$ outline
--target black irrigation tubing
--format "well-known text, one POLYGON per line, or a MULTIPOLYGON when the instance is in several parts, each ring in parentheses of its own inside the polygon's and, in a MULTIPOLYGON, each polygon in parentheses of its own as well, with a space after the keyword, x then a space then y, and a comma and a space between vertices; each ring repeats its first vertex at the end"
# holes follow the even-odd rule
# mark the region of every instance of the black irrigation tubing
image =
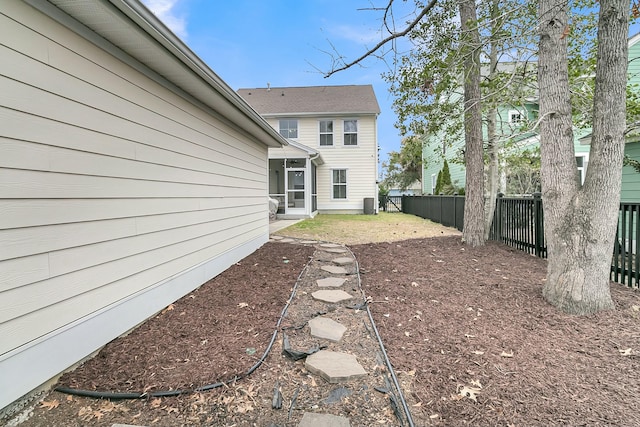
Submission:
POLYGON ((399 382, 389 359, 380 335, 375 323, 373 317, 366 299, 366 296, 363 289, 362 289, 359 271, 359 265, 357 260, 350 248, 346 247, 354 258, 358 285, 365 302, 365 306, 374 332, 379 343, 385 362, 399 396, 400 401, 404 410, 408 423, 410 427, 415 427, 410 410, 404 397, 399 382))
POLYGON ((192 389, 185 389, 169 390, 149 392, 111 392, 87 390, 64 387, 57 387, 53 390, 66 394, 99 399, 116 400, 130 400, 147 398, 170 397, 210 390, 234 383, 238 380, 247 377, 260 367, 269 354, 275 342, 279 328, 294 297, 302 276, 306 271, 313 258, 311 258, 302 270, 297 278, 291 294, 282 311, 276 326, 270 342, 261 358, 245 373, 237 375, 226 381, 222 381, 206 385, 192 389))

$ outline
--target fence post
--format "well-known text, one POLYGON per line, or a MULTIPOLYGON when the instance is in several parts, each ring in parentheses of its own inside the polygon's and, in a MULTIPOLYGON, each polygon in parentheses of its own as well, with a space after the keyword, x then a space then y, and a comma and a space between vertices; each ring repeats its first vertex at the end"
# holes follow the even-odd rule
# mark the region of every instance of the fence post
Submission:
POLYGON ((502 201, 504 194, 500 192, 497 195, 496 205, 494 217, 494 228, 493 226, 495 232, 493 240, 501 242, 502 240, 502 224, 503 220, 502 215, 502 201))
POLYGON ((542 230, 543 230, 542 217, 542 201, 540 192, 533 193, 534 199, 534 216, 535 238, 535 253, 537 257, 542 257, 544 237, 542 230))

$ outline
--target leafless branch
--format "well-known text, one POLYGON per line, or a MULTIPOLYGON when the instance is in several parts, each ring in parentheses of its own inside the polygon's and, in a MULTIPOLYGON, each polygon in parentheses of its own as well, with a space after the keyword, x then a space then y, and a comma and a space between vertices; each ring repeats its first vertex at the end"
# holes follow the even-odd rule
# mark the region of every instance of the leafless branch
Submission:
MULTIPOLYGON (((429 3, 411 23, 401 32, 393 32, 387 37, 381 41, 372 48, 356 59, 349 63, 347 63, 341 67, 332 70, 325 74, 325 79, 336 73, 347 69, 359 63, 369 56, 372 55, 384 45, 393 40, 406 36, 419 22, 436 4, 437 0, 431 0, 429 3)), ((386 24, 386 20, 387 14, 392 4, 392 0, 390 0, 385 12, 385 26, 386 24)))

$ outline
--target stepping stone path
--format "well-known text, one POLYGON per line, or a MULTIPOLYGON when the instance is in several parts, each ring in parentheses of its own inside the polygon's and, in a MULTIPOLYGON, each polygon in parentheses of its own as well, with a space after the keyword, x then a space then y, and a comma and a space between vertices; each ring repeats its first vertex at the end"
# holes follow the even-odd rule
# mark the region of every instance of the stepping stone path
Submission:
POLYGON ((331 341, 336 342, 340 340, 346 330, 346 327, 339 323, 329 318, 319 316, 309 321, 309 325, 312 336, 319 338, 327 339, 331 341))
POLYGON ((323 288, 336 288, 341 286, 345 283, 346 279, 342 278, 333 277, 329 277, 329 278, 320 279, 316 281, 318 287, 323 288))
MULTIPOLYGON (((301 285, 295 293, 285 319, 289 316, 292 331, 288 334, 290 348, 305 352, 313 345, 324 348, 305 357, 304 366, 309 375, 319 377, 316 387, 300 388, 300 380, 288 386, 288 390, 281 386, 285 399, 294 400, 290 404, 298 414, 303 413, 296 427, 349 427, 353 425, 385 425, 392 426, 403 425, 393 414, 388 397, 384 397, 376 390, 389 388, 389 379, 385 369, 373 369, 384 364, 376 338, 372 334, 367 310, 353 310, 346 302, 355 299, 354 292, 358 294, 357 299, 361 299, 355 259, 352 253, 342 245, 272 236, 273 240, 284 243, 291 242, 315 246, 317 251, 300 280, 301 285), (351 419, 333 414, 348 413, 339 408, 348 400, 352 406, 355 399, 360 399, 363 406, 361 413, 351 415, 351 419), (326 387, 330 384, 340 384, 339 388, 333 388, 328 395, 326 387), (351 280, 340 276, 354 274, 356 279, 351 280), (294 326, 307 324, 302 329, 294 326)), ((294 421, 292 413, 290 408, 288 420, 294 421)), ((273 426, 282 425, 273 422, 273 426)))
POLYGON ((321 350, 307 357, 305 363, 305 369, 320 376, 330 383, 346 382, 366 375, 367 374, 363 367, 358 362, 356 356, 351 354, 326 350, 321 350))
POLYGON ((305 412, 301 421, 298 427, 350 427, 350 423, 348 419, 344 417, 331 415, 332 414, 325 414, 305 412))
POLYGON ((339 257, 341 258, 336 258, 332 260, 333 263, 338 265, 341 266, 352 264, 354 263, 354 260, 350 257, 339 257))
POLYGON ((344 291, 340 290, 328 290, 319 290, 312 293, 312 297, 317 300, 330 303, 335 303, 348 300, 354 297, 351 295, 344 291))
POLYGON ((348 272, 345 268, 331 265, 321 266, 321 270, 328 272, 332 274, 347 274, 348 272))

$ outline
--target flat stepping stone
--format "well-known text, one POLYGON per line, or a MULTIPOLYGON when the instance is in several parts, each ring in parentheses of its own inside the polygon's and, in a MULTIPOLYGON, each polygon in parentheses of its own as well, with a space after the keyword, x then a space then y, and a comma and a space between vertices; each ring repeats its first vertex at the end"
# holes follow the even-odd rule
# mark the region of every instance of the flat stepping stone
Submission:
POLYGON ((338 266, 330 265, 326 265, 328 266, 323 266, 322 265, 321 270, 328 272, 332 274, 347 274, 348 272, 345 268, 338 266))
POLYGON ((302 243, 300 244, 315 244, 318 242, 314 240, 304 240, 300 242, 302 243))
POLYGON ((328 249, 322 249, 326 252, 338 254, 340 254, 348 252, 346 248, 330 248, 328 249))
POLYGON ((329 414, 324 414, 305 412, 301 421, 298 425, 298 427, 350 427, 350 423, 348 419, 341 416, 337 416, 329 414))
POLYGON ((272 235, 271 238, 271 239, 276 240, 280 240, 284 239, 284 237, 276 235, 272 235))
POLYGON ((328 277, 330 278, 319 279, 316 281, 318 286, 322 288, 334 288, 342 286, 346 280, 347 279, 335 277, 328 277))
POLYGON ((322 350, 307 357, 305 363, 305 368, 312 373, 320 376, 330 383, 334 384, 341 382, 345 382, 365 376, 366 372, 362 366, 357 361, 356 356, 351 354, 326 350, 322 350))
POLYGON ((331 303, 335 303, 353 298, 353 296, 341 290, 318 290, 311 294, 314 299, 325 302, 331 303))
POLYGON ((320 247, 325 248, 342 248, 342 245, 338 244, 330 243, 324 243, 320 245, 320 247))
POLYGON ((349 257, 339 257, 341 258, 336 258, 332 260, 333 263, 339 265, 346 265, 353 264, 354 261, 353 258, 349 257))
POLYGON ((289 238, 286 238, 279 240, 279 242, 284 243, 291 243, 295 241, 294 239, 289 238))
POLYGON ((344 325, 329 318, 319 316, 312 319, 308 322, 311 331, 311 335, 315 337, 329 340, 337 343, 342 337, 347 328, 344 325))

